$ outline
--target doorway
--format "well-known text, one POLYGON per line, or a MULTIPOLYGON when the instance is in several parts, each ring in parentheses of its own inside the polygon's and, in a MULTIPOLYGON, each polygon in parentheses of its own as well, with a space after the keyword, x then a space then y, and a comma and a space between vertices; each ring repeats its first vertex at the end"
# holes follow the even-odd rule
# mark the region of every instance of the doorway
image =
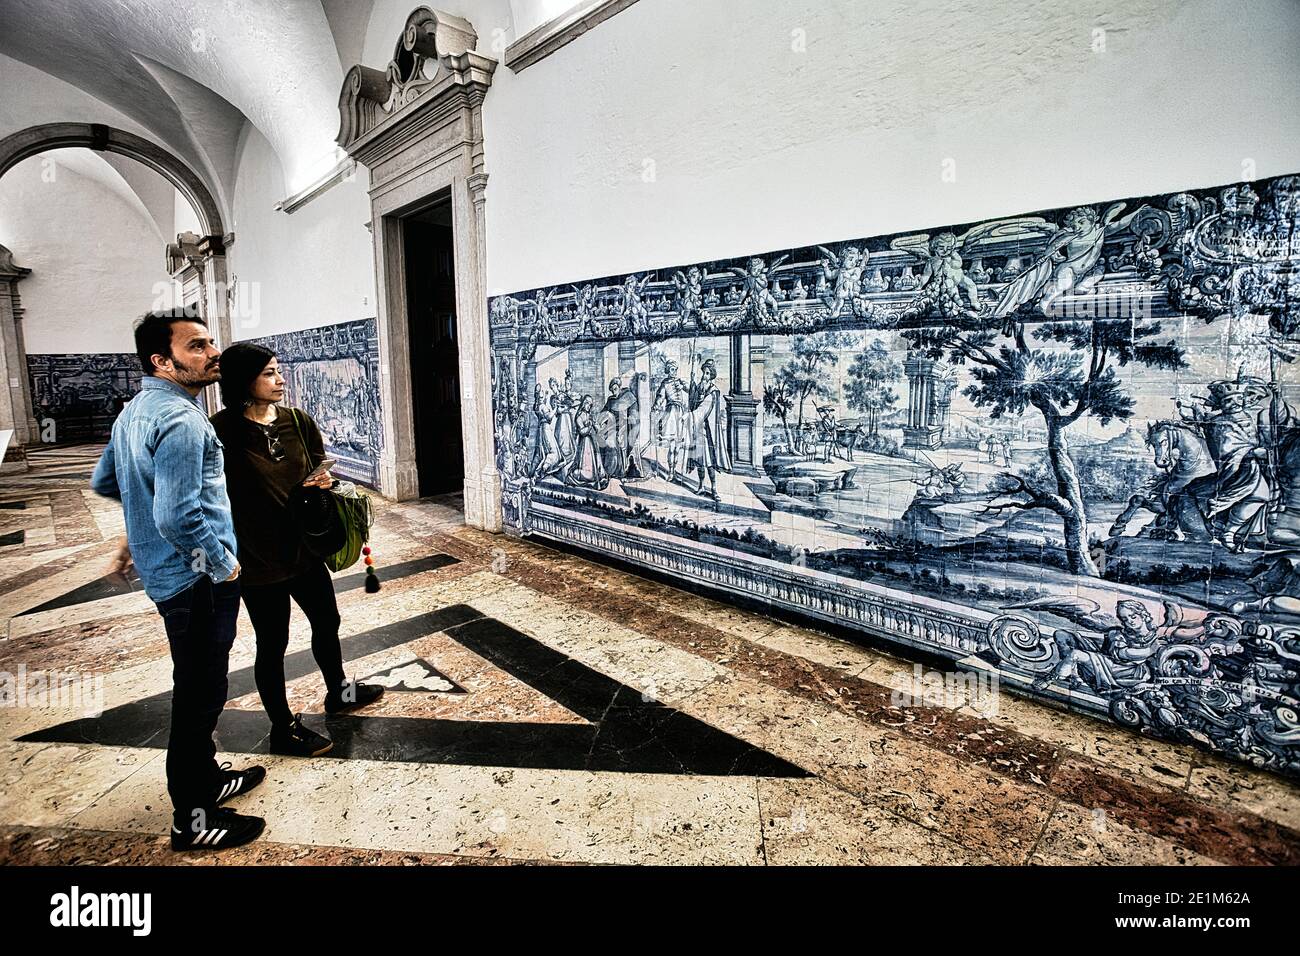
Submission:
POLYGON ((454 244, 450 195, 401 219, 406 283, 406 298, 410 356, 412 407, 419 497, 461 492, 464 486, 459 349, 457 321, 454 244))

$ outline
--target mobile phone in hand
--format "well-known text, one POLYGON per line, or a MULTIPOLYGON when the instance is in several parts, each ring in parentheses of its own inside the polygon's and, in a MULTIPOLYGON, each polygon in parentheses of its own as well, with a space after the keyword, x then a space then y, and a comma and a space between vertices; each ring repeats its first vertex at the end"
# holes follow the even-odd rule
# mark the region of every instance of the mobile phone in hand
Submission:
POLYGON ((331 470, 333 466, 337 464, 337 460, 332 458, 327 457, 303 479, 304 483, 312 480, 331 470))

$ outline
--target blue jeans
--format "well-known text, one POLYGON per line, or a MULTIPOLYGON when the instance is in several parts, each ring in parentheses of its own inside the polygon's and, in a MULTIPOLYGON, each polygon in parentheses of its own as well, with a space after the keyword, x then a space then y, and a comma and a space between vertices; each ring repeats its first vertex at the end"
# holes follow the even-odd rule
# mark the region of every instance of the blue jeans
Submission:
POLYGON ((215 584, 205 575, 179 593, 156 605, 165 625, 173 663, 173 686, 170 732, 166 761, 168 789, 178 823, 184 827, 195 809, 212 810, 220 776, 213 735, 227 698, 229 655, 234 642, 240 598, 239 580, 215 584))

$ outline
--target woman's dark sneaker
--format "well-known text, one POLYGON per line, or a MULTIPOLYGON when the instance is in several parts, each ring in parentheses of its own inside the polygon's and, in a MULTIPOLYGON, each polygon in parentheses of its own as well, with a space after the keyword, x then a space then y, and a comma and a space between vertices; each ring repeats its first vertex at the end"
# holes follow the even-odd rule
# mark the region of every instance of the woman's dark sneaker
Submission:
POLYGON ((182 819, 174 819, 171 831, 171 846, 174 851, 199 850, 220 850, 247 844, 262 834, 266 822, 260 817, 239 814, 227 808, 216 808, 205 812, 196 812, 193 816, 182 819))
POLYGON ((376 685, 370 685, 357 681, 347 681, 341 690, 326 694, 324 706, 327 713, 334 714, 362 708, 378 700, 384 693, 384 688, 376 685))
POLYGON ((237 771, 230 769, 232 765, 228 762, 220 765, 221 775, 218 786, 215 804, 219 805, 256 787, 265 779, 266 771, 264 767, 255 765, 237 771))
POLYGON ((334 745, 330 739, 307 728, 301 721, 301 715, 297 715, 289 726, 281 728, 273 727, 270 735, 269 748, 272 753, 280 755, 306 757, 320 756, 330 751, 334 745))

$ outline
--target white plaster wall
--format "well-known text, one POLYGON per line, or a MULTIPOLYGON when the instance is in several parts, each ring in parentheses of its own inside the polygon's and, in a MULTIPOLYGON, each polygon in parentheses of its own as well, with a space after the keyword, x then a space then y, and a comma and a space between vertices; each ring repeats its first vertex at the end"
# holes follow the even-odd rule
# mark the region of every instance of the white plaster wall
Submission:
POLYGON ((129 117, 75 86, 13 58, 0 54, 0 89, 5 92, 0 98, 0 138, 32 126, 61 122, 103 123, 149 139, 157 144, 160 139, 129 117))
POLYGON ((197 213, 181 193, 173 188, 173 213, 172 228, 168 236, 168 242, 174 241, 175 237, 186 231, 200 236, 203 232, 197 213))
POLYGON ((104 183, 63 166, 42 164, 46 156, 34 156, 16 165, 0 181, 0 242, 14 250, 16 263, 34 270, 18 286, 23 302, 25 340, 28 353, 133 352, 133 322, 148 309, 169 307, 174 299, 172 285, 166 271, 163 246, 152 218, 136 203, 129 202, 104 183))
MULTIPOLYGON (((1073 0, 1069 3, 981 0, 643 0, 517 76, 500 66, 484 109, 487 172, 488 287, 491 294, 622 272, 1122 197, 1300 171, 1300 5, 1293 0, 1073 0), (1094 51, 1094 29, 1104 29, 1105 51, 1094 51), (944 160, 953 160, 956 181, 943 181, 944 160), (644 181, 647 160, 653 161, 654 181, 644 181)), ((369 65, 382 69, 409 3, 380 2, 373 13, 368 46, 369 65)), ((501 13, 497 4, 446 4, 476 23, 482 52, 501 13)))
POLYGON ((237 291, 231 323, 235 339, 245 339, 375 316, 373 250, 366 224, 370 218, 364 171, 352 181, 340 183, 289 215, 273 207, 288 194, 276 154, 264 136, 252 125, 245 129, 233 199, 235 241, 228 251, 228 266, 237 291))

